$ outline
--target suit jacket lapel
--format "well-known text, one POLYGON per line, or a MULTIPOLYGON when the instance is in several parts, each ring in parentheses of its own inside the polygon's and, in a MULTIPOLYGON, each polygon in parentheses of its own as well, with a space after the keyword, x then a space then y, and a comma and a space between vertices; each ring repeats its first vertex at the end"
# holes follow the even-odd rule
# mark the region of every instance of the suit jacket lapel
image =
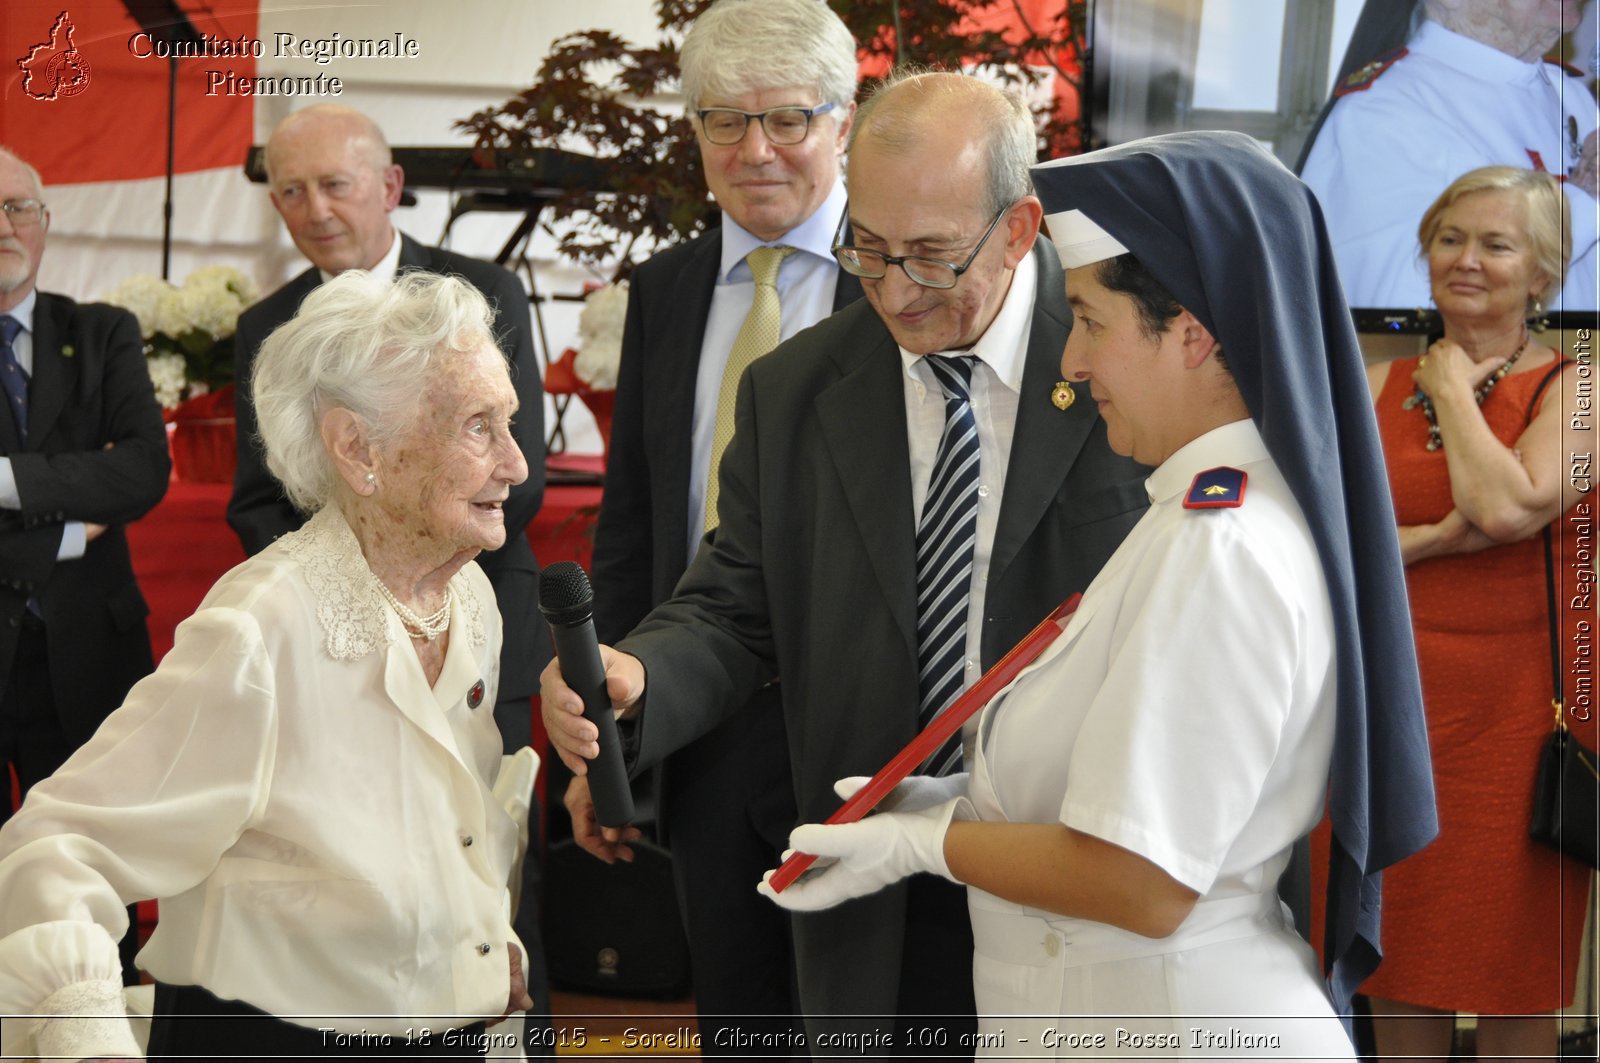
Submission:
POLYGON ((402 241, 401 250, 397 265, 397 271, 414 270, 434 271, 432 249, 422 245, 397 229, 397 234, 402 241))
POLYGON ((853 519, 889 607, 913 656, 916 652, 916 612, 915 535, 909 478, 909 458, 901 363, 896 345, 872 309, 861 308, 878 339, 864 342, 860 350, 842 357, 843 377, 818 395, 816 402, 820 423, 853 519))
POLYGON ((698 371, 707 322, 720 263, 721 245, 720 229, 713 229, 694 244, 670 291, 675 325, 668 335, 654 337, 646 356, 644 376, 647 398, 656 413, 647 420, 647 432, 660 427, 657 437, 671 447, 669 460, 662 462, 664 498, 667 502, 668 526, 658 531, 665 536, 664 548, 679 568, 688 555, 688 494, 693 472, 693 429, 698 371))
POLYGON ((64 346, 77 346, 60 303, 41 292, 36 305, 32 373, 29 390, 29 438, 36 444, 44 439, 59 418, 75 388, 80 357, 76 351, 69 357, 65 355, 64 346))
POLYGON ((1063 273, 1047 240, 1036 243, 1037 290, 1011 452, 1008 461, 1005 490, 990 561, 990 584, 1000 578, 1055 499, 1093 427, 1096 415, 1086 390, 1080 386, 1078 400, 1067 412, 1057 409, 1050 397, 1060 377, 1060 359, 1070 327, 1063 296, 1063 273))

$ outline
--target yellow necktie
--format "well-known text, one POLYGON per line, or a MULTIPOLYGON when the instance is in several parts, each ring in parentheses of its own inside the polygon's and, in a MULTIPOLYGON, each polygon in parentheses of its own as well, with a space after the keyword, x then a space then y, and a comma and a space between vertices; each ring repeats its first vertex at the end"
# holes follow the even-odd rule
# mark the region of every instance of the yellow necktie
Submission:
POLYGON ((709 531, 718 525, 717 504, 719 490, 719 470, 723 454, 734 433, 736 393, 740 377, 751 363, 774 348, 779 342, 781 321, 780 302, 776 283, 781 262, 796 249, 794 247, 757 247, 746 258, 754 278, 754 292, 751 306, 731 349, 720 384, 707 484, 704 528, 709 531))

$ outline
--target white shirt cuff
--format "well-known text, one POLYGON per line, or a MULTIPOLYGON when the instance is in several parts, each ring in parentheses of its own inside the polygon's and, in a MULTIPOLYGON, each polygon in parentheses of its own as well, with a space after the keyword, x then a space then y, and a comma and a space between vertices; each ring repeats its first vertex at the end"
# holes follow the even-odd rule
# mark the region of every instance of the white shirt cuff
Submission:
POLYGON ((68 521, 63 526, 63 533, 57 555, 57 562, 82 558, 85 552, 87 539, 85 523, 80 521, 68 521))
POLYGON ((21 510, 21 504, 10 457, 0 457, 0 508, 16 510, 21 510))

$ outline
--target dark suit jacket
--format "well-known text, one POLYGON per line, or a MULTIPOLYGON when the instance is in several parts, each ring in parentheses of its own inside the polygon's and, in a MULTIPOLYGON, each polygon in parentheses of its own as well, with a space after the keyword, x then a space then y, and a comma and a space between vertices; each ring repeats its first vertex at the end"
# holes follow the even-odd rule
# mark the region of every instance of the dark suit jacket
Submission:
POLYGON ((170 468, 164 424, 147 369, 138 322, 127 310, 40 292, 35 308, 28 441, 21 440, 9 411, 0 415, 0 452, 10 458, 23 509, 0 511, 0 676, 0 691, 9 677, 27 598, 38 598, 48 634, 49 664, 56 704, 69 742, 80 745, 123 700, 130 686, 153 669, 145 618, 149 611, 137 585, 123 528, 152 509, 165 494, 170 468), (57 562, 64 521, 81 521, 107 525, 107 531, 88 543, 83 558, 57 562))
MULTIPOLYGON (((779 674, 799 813, 804 821, 821 821, 838 806, 833 781, 876 771, 918 731, 914 528, 901 363, 895 342, 864 299, 802 333, 752 365, 740 384, 736 432, 721 469, 721 526, 686 573, 673 598, 656 609, 620 648, 642 658, 650 680, 638 730, 639 762, 646 765, 697 737, 744 703, 774 673, 779 674)), ((1068 595, 1085 587, 1145 509, 1145 468, 1113 453, 1085 388, 1066 413, 1050 402, 1070 321, 1060 267, 1047 240, 1035 245, 1038 287, 1014 438, 989 571, 982 645, 983 667, 989 667, 1068 595)), ((811 1024, 872 1027, 874 1021, 830 1017, 894 1013, 904 933, 904 885, 796 920, 794 925, 802 1008, 811 1024)))
MULTIPOLYGON (((494 310, 494 333, 510 364, 512 380, 521 404, 512 431, 527 460, 530 475, 524 483, 512 489, 504 508, 507 542, 499 549, 476 558, 494 587, 504 623, 499 698, 527 698, 538 691, 538 674, 551 655, 548 633, 537 611, 538 567, 526 537, 526 527, 540 509, 544 489, 543 390, 532 334, 528 295, 515 275, 497 265, 420 244, 403 234, 399 268, 460 276, 482 292, 494 310)), ((280 536, 301 526, 306 518, 291 505, 267 467, 257 433, 250 378, 254 357, 268 334, 295 315, 301 303, 322 281, 314 266, 244 312, 239 318, 236 342, 238 461, 227 517, 248 555, 256 554, 280 536)))

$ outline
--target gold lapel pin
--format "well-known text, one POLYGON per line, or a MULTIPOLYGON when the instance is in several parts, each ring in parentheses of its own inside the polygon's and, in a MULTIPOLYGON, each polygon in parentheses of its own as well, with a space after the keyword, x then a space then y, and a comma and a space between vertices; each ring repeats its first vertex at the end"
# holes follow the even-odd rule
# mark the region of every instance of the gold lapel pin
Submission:
POLYGON ((1076 396, 1075 392, 1068 381, 1058 381, 1052 392, 1051 399, 1058 410, 1066 411, 1074 404, 1076 396))

